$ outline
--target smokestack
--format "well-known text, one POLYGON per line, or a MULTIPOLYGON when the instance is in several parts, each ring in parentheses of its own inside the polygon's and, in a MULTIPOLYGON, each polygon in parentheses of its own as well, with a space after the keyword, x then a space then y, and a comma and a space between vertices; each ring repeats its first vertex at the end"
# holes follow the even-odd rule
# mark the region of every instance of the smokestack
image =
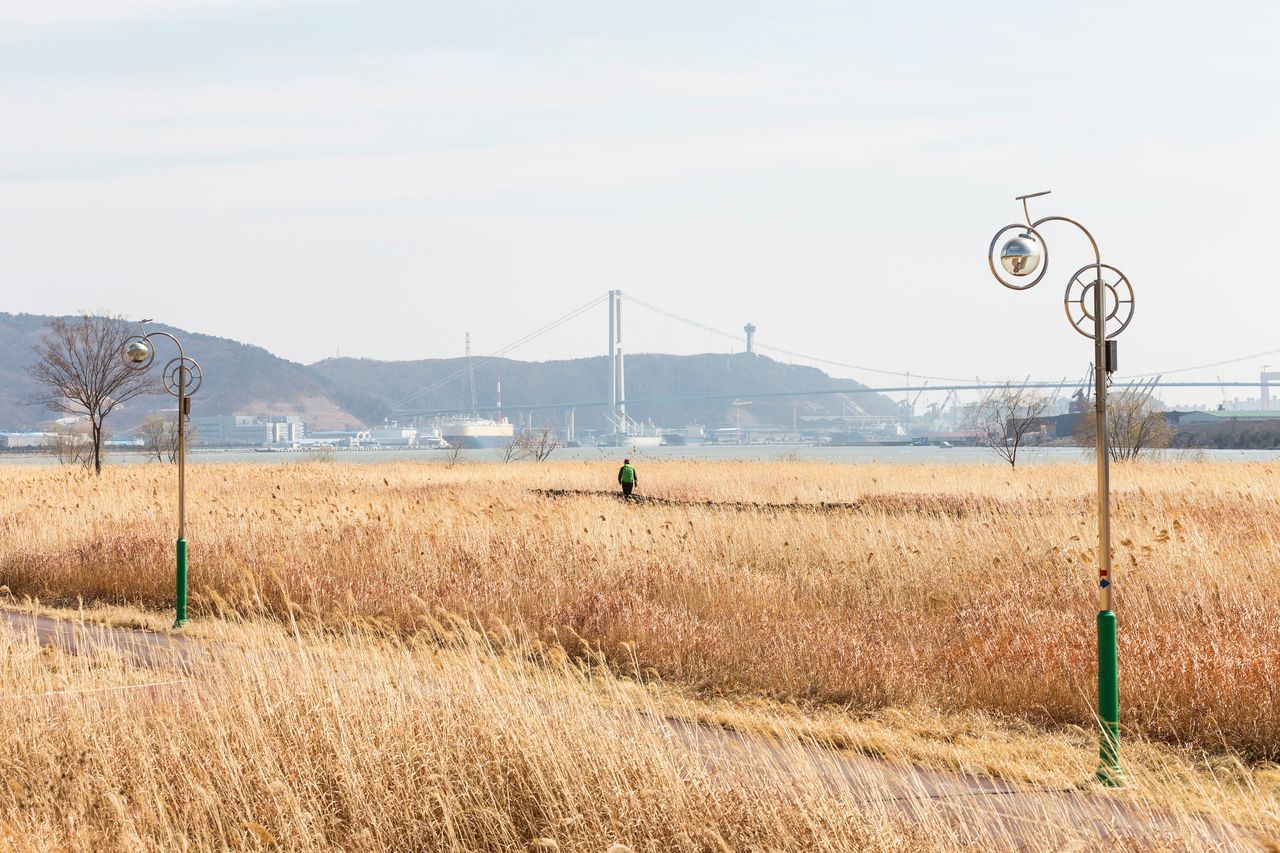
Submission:
POLYGON ((754 354, 754 335, 757 330, 757 327, 753 323, 749 322, 743 327, 746 334, 746 352, 749 354, 754 354))
POLYGON ((502 422, 502 407, 501 378, 500 370, 497 374, 496 387, 496 413, 495 420, 502 422))

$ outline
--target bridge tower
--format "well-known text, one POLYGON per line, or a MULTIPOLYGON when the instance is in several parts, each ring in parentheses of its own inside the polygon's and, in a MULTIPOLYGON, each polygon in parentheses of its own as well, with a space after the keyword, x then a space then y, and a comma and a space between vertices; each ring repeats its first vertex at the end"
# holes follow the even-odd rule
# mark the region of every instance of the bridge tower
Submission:
POLYGON ((625 371, 624 350, 622 340, 622 323, 621 318, 622 290, 615 290, 616 298, 615 305, 617 338, 616 342, 618 371, 617 383, 618 391, 618 414, 622 432, 628 433, 626 413, 625 371))
POLYGON ((618 432, 626 432, 625 383, 625 366, 623 348, 621 340, 621 316, 622 290, 609 290, 609 345, 610 369, 610 388, 609 409, 611 418, 617 418, 618 432))
POLYGON ((1263 365, 1260 376, 1261 394, 1261 408, 1268 411, 1271 407, 1270 383, 1274 380, 1280 380, 1280 372, 1270 371, 1267 369, 1272 365, 1263 365))
POLYGON ((617 290, 608 290, 609 331, 609 342, 607 351, 609 358, 610 373, 609 396, 609 410, 611 415, 616 408, 617 404, 617 343, 616 312, 617 290))

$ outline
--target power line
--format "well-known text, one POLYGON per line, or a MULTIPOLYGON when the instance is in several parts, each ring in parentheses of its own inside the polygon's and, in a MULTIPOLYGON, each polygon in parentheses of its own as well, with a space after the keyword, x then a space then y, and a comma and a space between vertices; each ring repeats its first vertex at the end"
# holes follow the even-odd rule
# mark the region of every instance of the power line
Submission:
POLYGON ((1152 371, 1142 374, 1135 374, 1123 377, 1123 379, 1139 378, 1155 374, 1164 375, 1182 373, 1222 366, 1256 359, 1280 353, 1280 348, 1215 362, 1163 371, 1152 371))

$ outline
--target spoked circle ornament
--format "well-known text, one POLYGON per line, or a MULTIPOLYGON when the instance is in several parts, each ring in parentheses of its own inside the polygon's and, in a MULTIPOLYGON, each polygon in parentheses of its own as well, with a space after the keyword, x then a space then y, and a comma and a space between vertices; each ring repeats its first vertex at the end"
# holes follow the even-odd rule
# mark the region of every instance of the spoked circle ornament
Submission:
POLYGON ((1048 253, 1046 243, 1037 231, 1029 225, 1015 223, 1004 227, 993 237, 989 249, 989 263, 993 274, 1000 283, 1013 290, 1027 290, 1042 280, 1048 268, 1048 253))
POLYGON ((199 389, 202 383, 202 371, 200 365, 193 359, 184 356, 170 360, 165 366, 162 379, 164 386, 169 393, 176 397, 183 393, 188 397, 193 396, 199 389), (185 391, 179 388, 185 383, 185 391))
POLYGON ((1068 283, 1064 297, 1064 304, 1068 320, 1074 329, 1085 337, 1095 338, 1095 309, 1096 291, 1100 286, 1103 290, 1103 311, 1105 338, 1115 337, 1127 327, 1132 319, 1134 310, 1134 296, 1133 289, 1127 277, 1119 269, 1107 264, 1089 264, 1075 273, 1068 283))

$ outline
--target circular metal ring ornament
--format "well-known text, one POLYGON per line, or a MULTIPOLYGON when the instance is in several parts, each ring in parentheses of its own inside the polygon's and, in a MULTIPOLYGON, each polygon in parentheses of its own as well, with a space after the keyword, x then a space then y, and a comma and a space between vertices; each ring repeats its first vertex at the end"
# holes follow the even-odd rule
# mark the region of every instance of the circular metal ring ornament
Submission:
POLYGON ((1129 325, 1133 316, 1135 300, 1132 286, 1124 273, 1109 264, 1101 264, 1101 278, 1098 264, 1088 264, 1076 272, 1068 283, 1064 297, 1064 305, 1068 321, 1077 332, 1090 339, 1095 338, 1094 287, 1104 287, 1105 325, 1105 337, 1109 339, 1118 335, 1129 325))
POLYGON ((145 370, 151 366, 155 358, 155 349, 147 338, 141 335, 133 335, 126 340, 121 350, 121 355, 125 362, 126 366, 138 370, 145 370), (138 343, 147 350, 148 354, 144 361, 136 363, 128 360, 126 355, 130 347, 138 343))
POLYGON ((1038 231, 1028 225, 1016 223, 1004 227, 998 231, 992 240, 989 249, 989 263, 992 274, 1001 284, 1010 289, 1019 291, 1029 289, 1041 281, 1047 272, 1049 257, 1047 244, 1038 231), (1030 281, 1024 284, 1011 282, 1004 277, 1001 272, 1002 266, 999 262, 996 253, 1001 243, 1001 239, 1007 232, 1015 230, 1023 234, 1031 235, 1038 241, 1041 249, 1040 268, 1039 273, 1030 281))
POLYGON ((181 373, 185 372, 186 378, 185 396, 191 397, 198 391, 202 383, 202 371, 200 365, 193 359, 186 356, 170 360, 165 366, 162 379, 164 386, 169 393, 176 397, 180 394, 179 384, 182 378, 181 373))

